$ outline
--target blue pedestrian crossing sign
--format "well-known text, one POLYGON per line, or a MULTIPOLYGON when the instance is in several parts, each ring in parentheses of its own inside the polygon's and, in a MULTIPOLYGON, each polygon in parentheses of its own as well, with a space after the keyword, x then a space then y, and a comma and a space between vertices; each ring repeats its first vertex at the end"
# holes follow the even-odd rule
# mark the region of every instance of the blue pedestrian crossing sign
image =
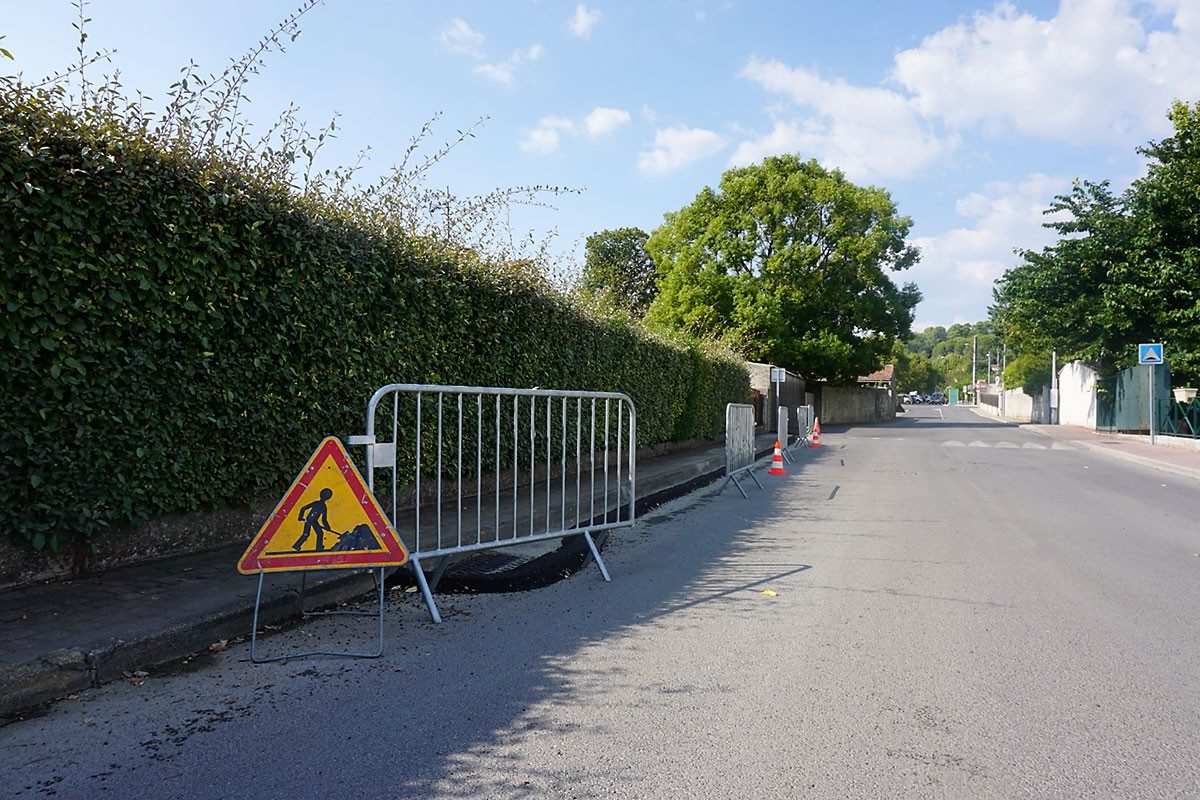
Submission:
POLYGON ((1138 345, 1138 351, 1139 365, 1157 365, 1163 363, 1163 345, 1160 343, 1143 343, 1138 345))

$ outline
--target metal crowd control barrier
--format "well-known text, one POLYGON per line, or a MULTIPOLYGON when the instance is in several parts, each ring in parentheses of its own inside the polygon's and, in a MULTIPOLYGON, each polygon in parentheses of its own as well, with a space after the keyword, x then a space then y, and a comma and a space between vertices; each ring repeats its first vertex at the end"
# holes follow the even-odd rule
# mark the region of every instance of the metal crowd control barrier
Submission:
POLYGON ((764 488, 752 472, 755 462, 755 446, 754 435, 755 429, 754 408, 750 405, 729 403, 726 409, 726 437, 725 441, 726 463, 725 472, 727 481, 722 486, 722 491, 731 481, 747 500, 748 496, 737 479, 737 475, 744 472, 750 476, 759 487, 764 488))
POLYGON ((797 439, 797 444, 809 445, 812 432, 815 414, 813 406, 808 405, 797 407, 797 418, 798 422, 797 439))
POLYGON ((635 520, 636 476, 636 413, 632 399, 621 393, 405 384, 391 384, 377 390, 368 404, 365 436, 351 438, 351 444, 366 445, 367 484, 386 510, 389 497, 394 528, 407 545, 415 575, 433 621, 441 622, 433 594, 452 558, 468 553, 581 534, 605 581, 611 580, 592 534, 632 525, 635 520), (431 578, 427 578, 421 561, 439 559, 431 578), (412 522, 400 525, 398 513, 412 511, 412 522), (382 488, 377 488, 377 472, 390 471, 382 488), (380 442, 377 432, 390 430, 390 440, 380 442))
POLYGON ((789 462, 795 464, 788 450, 791 444, 790 440, 789 425, 790 416, 788 407, 780 406, 778 409, 778 421, 777 428, 779 440, 781 444, 781 456, 789 462))

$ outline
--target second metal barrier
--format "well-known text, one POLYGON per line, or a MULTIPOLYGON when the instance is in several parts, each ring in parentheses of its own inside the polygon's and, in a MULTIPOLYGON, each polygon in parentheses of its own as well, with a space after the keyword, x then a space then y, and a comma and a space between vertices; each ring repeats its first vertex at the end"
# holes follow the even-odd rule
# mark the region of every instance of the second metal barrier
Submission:
POLYGON ((762 489, 762 485, 752 471, 755 463, 755 429, 754 408, 750 405, 729 403, 726 409, 725 447, 726 461, 725 473, 727 481, 722 486, 722 491, 731 481, 744 497, 749 498, 736 477, 744 472, 762 489))
POLYGON ((474 552, 576 535, 582 536, 605 581, 610 579, 593 534, 631 525, 635 522, 636 476, 636 412, 630 397, 618 393, 406 384, 391 384, 377 390, 367 406, 366 435, 350 441, 367 447, 367 484, 386 510, 390 502, 392 524, 407 546, 418 583, 434 622, 441 620, 432 594, 453 558, 474 552), (421 561, 437 559, 432 577, 427 577, 421 561), (412 516, 405 525, 397 518, 403 513, 412 516))

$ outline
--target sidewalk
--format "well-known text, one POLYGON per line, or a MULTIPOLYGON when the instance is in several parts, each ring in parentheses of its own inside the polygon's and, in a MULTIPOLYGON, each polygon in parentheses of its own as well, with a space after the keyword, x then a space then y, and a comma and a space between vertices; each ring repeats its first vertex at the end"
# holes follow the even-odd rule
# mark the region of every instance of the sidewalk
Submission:
POLYGON ((1200 451, 1149 444, 1148 437, 1105 433, 1075 426, 1021 423, 1021 428, 1033 431, 1056 440, 1070 443, 1117 458, 1190 478, 1200 479, 1200 451))
MULTIPOLYGON (((202 553, 120 568, 72 580, 47 583, 0 591, 0 715, 5 715, 207 649, 216 642, 250 634, 257 577, 240 575, 234 566, 254 532, 248 530, 246 542, 202 553)), ((724 445, 719 444, 638 461, 637 511, 716 480, 724 471, 724 445)), ((554 568, 560 540, 484 552, 451 568, 442 587, 472 585, 484 591, 514 587, 516 577, 554 568)), ((311 608, 345 601, 369 592, 374 584, 370 573, 317 572, 309 573, 305 606, 311 608)), ((268 581, 260 614, 260 627, 298 617, 299 574, 283 573, 268 581)), ((773 433, 755 439, 759 456, 772 451, 773 433)))

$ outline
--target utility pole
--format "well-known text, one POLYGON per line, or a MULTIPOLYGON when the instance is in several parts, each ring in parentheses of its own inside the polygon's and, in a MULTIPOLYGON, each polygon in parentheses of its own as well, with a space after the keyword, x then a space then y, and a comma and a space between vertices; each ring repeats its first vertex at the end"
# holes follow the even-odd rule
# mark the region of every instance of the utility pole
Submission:
POLYGON ((999 379, 1001 390, 1000 396, 1001 414, 1006 416, 1007 407, 1006 400, 1006 394, 1007 388, 1003 382, 1004 371, 1006 367, 1007 346, 1005 342, 1002 346, 1000 358, 1000 372, 999 379))
POLYGON ((1049 424, 1057 424, 1059 398, 1058 393, 1059 388, 1058 383, 1058 375, 1056 355, 1056 351, 1052 350, 1052 372, 1051 391, 1049 415, 1049 424))
POLYGON ((978 405, 978 389, 976 385, 977 381, 976 372, 977 348, 977 335, 974 335, 972 345, 972 371, 971 386, 972 396, 975 400, 975 404, 978 405))

